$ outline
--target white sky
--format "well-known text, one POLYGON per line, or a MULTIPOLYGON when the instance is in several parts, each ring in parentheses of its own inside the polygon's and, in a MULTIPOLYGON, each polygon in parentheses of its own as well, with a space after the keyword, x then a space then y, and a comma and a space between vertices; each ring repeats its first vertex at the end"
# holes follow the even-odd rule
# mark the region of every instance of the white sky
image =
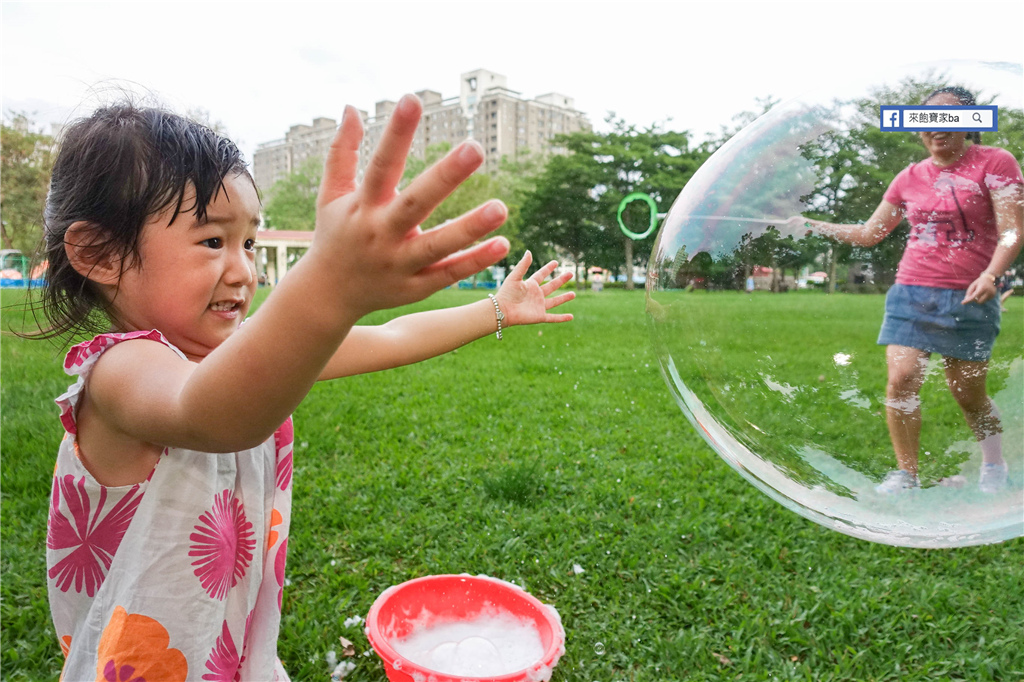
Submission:
POLYGON ((217 2, 53 3, 2 2, 1 92, 3 112, 24 111, 40 122, 55 122, 95 106, 97 89, 128 81, 148 89, 178 111, 200 106, 224 126, 250 159, 257 143, 282 138, 289 126, 323 116, 338 118, 347 102, 372 113, 374 102, 425 88, 440 91, 445 98, 457 95, 460 74, 480 67, 506 75, 509 87, 529 97, 553 91, 571 96, 599 130, 609 110, 639 126, 669 120, 669 128, 714 133, 740 111, 756 108, 755 98, 772 95, 783 100, 890 66, 949 59, 1024 63, 1024 2, 980 0, 949 2, 820 0, 816 2, 568 2, 377 2, 300 3, 217 2))

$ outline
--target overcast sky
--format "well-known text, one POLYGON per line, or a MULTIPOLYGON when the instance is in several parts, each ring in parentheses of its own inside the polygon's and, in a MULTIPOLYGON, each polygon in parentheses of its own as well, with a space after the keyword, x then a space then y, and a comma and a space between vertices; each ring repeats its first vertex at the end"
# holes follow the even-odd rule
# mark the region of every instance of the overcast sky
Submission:
POLYGON ((223 125, 250 159, 256 144, 283 137, 289 126, 321 116, 339 118, 345 103, 372 112, 375 101, 427 88, 446 97, 458 95, 460 73, 483 67, 507 76, 509 87, 530 98, 553 91, 568 95, 600 130, 609 110, 640 126, 658 122, 697 133, 716 132, 738 112, 755 108, 758 97, 788 98, 899 65, 949 59, 1024 63, 1024 2, 819 1, 815 2, 567 2, 377 2, 266 2, 2 3, 2 111, 24 111, 40 122, 61 121, 73 113, 85 113, 114 86, 127 82, 148 90, 176 109, 202 108, 223 125))

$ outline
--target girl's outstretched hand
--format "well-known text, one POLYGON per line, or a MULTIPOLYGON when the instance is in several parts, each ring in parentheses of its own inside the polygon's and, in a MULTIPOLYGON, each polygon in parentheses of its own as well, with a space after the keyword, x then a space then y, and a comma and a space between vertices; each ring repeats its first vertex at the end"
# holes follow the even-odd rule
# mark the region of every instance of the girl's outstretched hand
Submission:
POLYGON ((573 277, 572 272, 567 272, 546 283, 543 281, 557 268, 557 261, 549 262, 530 277, 524 280, 524 276, 532 261, 532 254, 527 251, 505 280, 495 296, 505 316, 504 326, 510 326, 549 322, 567 322, 573 319, 572 314, 552 314, 547 311, 575 298, 575 293, 571 291, 547 298, 573 277))
POLYGON ((397 191, 423 106, 415 96, 406 95, 395 108, 361 182, 357 183, 357 164, 363 132, 360 116, 354 108, 347 107, 337 134, 329 150, 317 202, 317 218, 313 245, 303 262, 313 256, 309 267, 317 267, 326 290, 319 293, 327 301, 337 301, 358 315, 417 301, 504 258, 510 248, 506 239, 498 237, 474 244, 503 223, 508 213, 501 201, 490 201, 452 221, 424 233, 419 226, 435 208, 482 164, 484 156, 479 143, 468 141, 461 144, 402 191, 397 191))

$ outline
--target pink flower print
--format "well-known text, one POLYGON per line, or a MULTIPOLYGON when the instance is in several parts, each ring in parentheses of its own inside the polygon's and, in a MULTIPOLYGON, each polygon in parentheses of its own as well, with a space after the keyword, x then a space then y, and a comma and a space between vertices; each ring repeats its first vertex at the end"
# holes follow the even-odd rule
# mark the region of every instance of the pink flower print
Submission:
POLYGON ((240 657, 235 644, 228 628, 227 621, 223 621, 222 634, 217 640, 215 647, 206 663, 206 667, 210 672, 203 675, 201 679, 210 682, 241 682, 240 669, 244 656, 240 657))
POLYGON ((103 352, 107 348, 117 343, 111 335, 100 335, 89 341, 74 346, 69 352, 65 359, 65 370, 72 370, 73 368, 83 366, 90 357, 103 352))
POLYGON ((55 550, 77 547, 49 570, 48 574, 62 592, 68 592, 73 582, 76 593, 84 589, 89 597, 94 597, 143 497, 137 484, 104 515, 107 492, 106 487, 100 487, 95 512, 90 515, 92 502, 85 488, 85 476, 76 481, 71 474, 55 480, 48 523, 47 547, 55 550), (71 516, 70 521, 61 510, 61 498, 71 516))
POLYGON ((140 676, 134 676, 135 670, 133 666, 129 665, 122 665, 119 669, 113 660, 108 660, 104 668, 103 677, 104 682, 146 682, 145 678, 140 676))
POLYGON ((285 447, 293 444, 294 438, 294 429, 292 419, 290 416, 286 421, 282 423, 275 433, 275 445, 278 452, 281 452, 285 447))
POLYGON ((279 585, 279 590, 278 605, 280 610, 283 604, 283 591, 285 572, 285 568, 287 549, 287 537, 283 541, 275 559, 275 576, 279 585))
POLYGON ((75 421, 74 406, 70 401, 65 401, 57 400, 58 404, 61 407, 60 420, 67 434, 77 435, 77 426, 75 421))
POLYGON ((279 490, 286 491, 291 482, 293 469, 294 428, 291 417, 289 417, 274 434, 277 459, 276 483, 279 490))
POLYGON ((99 335, 89 341, 81 343, 71 348, 65 359, 64 366, 67 374, 81 374, 81 369, 75 372, 75 368, 81 368, 95 361, 105 350, 122 341, 145 338, 171 346, 159 331, 155 330, 144 331, 143 330, 125 333, 111 333, 99 335))
POLYGON ((200 524, 193 526, 196 532, 189 535, 192 543, 188 556, 197 558, 191 565, 198 567, 193 571, 209 595, 221 601, 230 589, 243 577, 253 557, 253 551, 256 545, 252 523, 246 520, 243 505, 238 499, 232 497, 230 490, 225 490, 214 498, 213 509, 199 517, 200 524))
POLYGON ((276 480, 277 486, 280 490, 285 491, 291 483, 293 467, 293 455, 290 451, 286 456, 278 461, 277 466, 276 480))

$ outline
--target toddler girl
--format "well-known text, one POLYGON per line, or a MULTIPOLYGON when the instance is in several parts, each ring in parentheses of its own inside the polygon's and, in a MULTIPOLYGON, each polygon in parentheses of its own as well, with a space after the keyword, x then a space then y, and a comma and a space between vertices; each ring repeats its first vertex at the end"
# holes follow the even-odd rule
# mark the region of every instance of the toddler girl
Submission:
POLYGON ((261 202, 236 145, 203 126, 164 111, 125 104, 103 108, 67 129, 55 162, 45 215, 48 279, 42 305, 51 324, 42 337, 107 331, 70 349, 64 369, 79 379, 58 401, 66 434, 57 456, 47 534, 48 586, 53 620, 66 658, 63 680, 287 680, 276 654, 289 524, 293 452, 291 414, 316 381, 394 367, 433 357, 510 325, 569 321, 572 315, 548 313, 574 294, 551 295, 572 276, 567 273, 544 284, 555 262, 524 280, 531 258, 527 252, 495 296, 463 307, 406 315, 379 327, 354 326, 368 312, 415 302, 505 257, 510 246, 501 236, 472 245, 502 224, 507 210, 496 200, 426 233, 416 226, 483 161, 478 144, 465 142, 399 193, 397 188, 422 108, 411 95, 399 103, 360 184, 356 181, 357 153, 362 135, 360 116, 349 106, 326 159, 312 247, 244 326, 256 287, 255 247, 261 202))

